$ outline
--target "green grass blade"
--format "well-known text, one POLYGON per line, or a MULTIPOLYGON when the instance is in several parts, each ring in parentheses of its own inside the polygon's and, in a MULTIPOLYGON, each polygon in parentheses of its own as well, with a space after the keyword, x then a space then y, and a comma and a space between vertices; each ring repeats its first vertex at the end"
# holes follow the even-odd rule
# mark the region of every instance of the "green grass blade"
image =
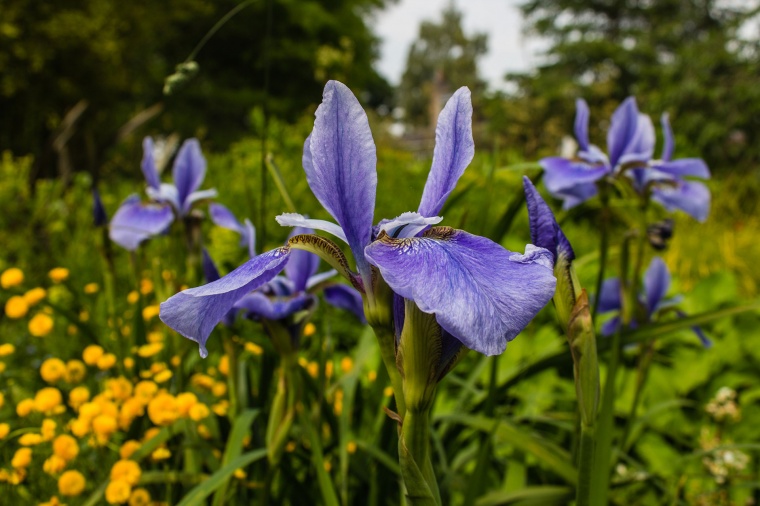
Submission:
POLYGON ((564 505, 569 503, 572 499, 573 495, 573 489, 569 487, 551 486, 541 486, 539 487, 530 487, 514 492, 507 492, 501 491, 489 493, 483 496, 476 502, 476 506, 499 506, 503 505, 538 506, 564 505))
MULTIPOLYGON (((240 456, 243 448, 243 441, 248 433, 253 422, 261 410, 257 409, 243 411, 236 419, 227 441, 224 454, 222 458, 221 467, 225 466, 240 456)), ((213 502, 213 506, 222 506, 231 477, 227 477, 215 493, 213 502)))
POLYGON ((205 505, 206 498, 215 492, 226 483, 229 478, 237 469, 248 466, 252 463, 265 458, 267 454, 266 449, 259 449, 241 455, 222 467, 214 473, 206 480, 199 484, 188 493, 177 506, 196 506, 205 505))

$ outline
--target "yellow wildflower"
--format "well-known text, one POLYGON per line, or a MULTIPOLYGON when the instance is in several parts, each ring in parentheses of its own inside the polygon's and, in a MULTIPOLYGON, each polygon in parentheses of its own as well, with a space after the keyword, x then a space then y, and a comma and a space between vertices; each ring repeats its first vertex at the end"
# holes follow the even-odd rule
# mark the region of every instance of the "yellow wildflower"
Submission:
POLYGON ((40 374, 43 380, 48 383, 55 383, 63 377, 66 371, 66 366, 64 362, 57 358, 50 358, 43 362, 40 368, 40 374))
POLYGON ((128 440, 120 446, 119 454, 122 459, 128 459, 141 447, 141 443, 135 440, 128 440))
POLYGON ((4 404, 5 398, 4 399, 4 395, 1 391, 0 393, 0 408, 2 408, 4 404))
POLYGON ((158 304, 153 304, 155 305, 150 305, 143 308, 142 314, 144 321, 148 321, 155 317, 159 315, 160 311, 160 308, 158 304))
POLYGON ((87 284, 86 284, 83 289, 84 293, 89 295, 97 293, 99 290, 99 285, 96 283, 92 282, 87 284))
POLYGON ((164 338, 164 336, 161 332, 157 331, 153 331, 148 333, 147 338, 148 343, 158 343, 163 342, 164 338))
POLYGON ((5 307, 5 313, 9 318, 14 319, 18 319, 23 317, 27 314, 29 307, 25 299, 21 296, 12 296, 7 300, 5 307))
POLYGON ((223 355, 225 356, 222 356, 219 362, 218 369, 220 373, 226 376, 229 372, 229 359, 228 355, 223 355))
POLYGON ((4 372, 6 368, 6 364, 4 362, 0 362, 0 373, 4 372))
POLYGON ((357 448, 357 444, 353 441, 349 441, 347 444, 347 451, 349 454, 353 454, 356 452, 357 448))
POLYGON ((132 491, 129 500, 129 506, 148 506, 151 502, 151 497, 149 492, 144 488, 139 488, 132 491))
POLYGON ((71 435, 63 434, 56 437, 52 444, 53 454, 67 462, 73 460, 79 454, 79 447, 77 441, 71 435))
POLYGON ((198 434, 204 439, 211 439, 212 435, 210 431, 207 426, 200 424, 197 428, 198 434))
POLYGON ((96 365, 98 361, 104 354, 103 348, 97 345, 88 345, 84 350, 82 355, 84 362, 88 365, 92 366, 96 365))
POLYGON ((123 480, 114 480, 109 483, 105 492, 106 501, 110 504, 121 504, 127 502, 131 494, 131 485, 123 480))
POLYGON ((178 406, 175 397, 167 393, 161 393, 152 399, 148 405, 148 415, 151 421, 156 425, 161 426, 165 426, 174 422, 179 416, 178 406))
POLYGON ((61 458, 56 455, 52 455, 44 461, 43 466, 43 471, 48 474, 52 475, 56 475, 64 470, 67 464, 65 460, 61 458))
POLYGON ((316 332, 316 326, 312 323, 307 323, 304 327, 304 336, 309 337, 315 334, 316 332))
POLYGON ((4 439, 9 433, 10 431, 10 427, 8 423, 0 423, 0 440, 4 439))
POLYGON ((126 357, 123 362, 126 369, 131 369, 133 368, 135 363, 133 358, 131 357, 126 357))
POLYGON ((352 370, 353 366, 353 362, 351 358, 349 357, 344 357, 341 361, 340 366, 343 373, 348 373, 352 370))
POLYGON ((176 398, 179 415, 182 416, 188 416, 190 410, 198 401, 197 397, 194 393, 188 392, 179 394, 176 398))
POLYGON ((65 496, 78 496, 84 491, 86 483, 85 478, 79 471, 74 470, 70 470, 63 473, 58 480, 58 485, 59 493, 65 496))
POLYGON ((383 391, 384 396, 389 397, 393 395, 394 394, 393 390, 391 386, 387 386, 383 391))
POLYGON ((62 404, 62 396, 59 390, 52 387, 48 387, 40 390, 36 393, 34 400, 34 407, 36 411, 43 413, 52 412, 56 408, 62 404))
POLYGON ((55 436, 56 428, 57 428, 57 424, 54 420, 50 419, 44 419, 42 423, 41 430, 41 435, 44 441, 48 441, 52 440, 55 436))
POLYGON ((334 368, 334 365, 332 361, 328 361, 325 365, 325 377, 329 379, 330 378, 332 377, 334 368))
POLYGON ((140 297, 139 293, 136 291, 132 291, 128 294, 127 299, 128 303, 133 304, 137 303, 140 297))
POLYGON ((171 451, 164 447, 160 447, 153 451, 151 455, 152 460, 157 461, 163 460, 167 459, 171 457, 171 451))
POLYGON ((21 446, 34 446, 39 444, 43 442, 43 439, 41 435, 36 433, 26 433, 21 436, 18 441, 21 446))
POLYGON ((307 370, 308 374, 314 378, 317 378, 319 373, 319 366, 316 362, 312 361, 310 362, 309 362, 307 366, 307 370))
POLYGON ((233 472, 233 476, 237 479, 243 480, 248 476, 242 468, 238 468, 233 472))
POLYGON ((62 267, 58 267, 50 270, 48 274, 51 280, 55 283, 60 283, 66 280, 69 276, 69 270, 62 267))
POLYGON ((140 292, 144 295, 150 294, 153 291, 154 287, 152 282, 150 279, 142 278, 140 284, 140 292))
POLYGON ((254 355, 258 356, 263 354, 263 348, 260 346, 252 342, 246 342, 244 346, 245 350, 254 355))
POLYGON ((144 414, 144 404, 138 399, 133 397, 128 399, 123 403, 119 416, 119 424, 122 430, 127 430, 135 418, 144 414))
POLYGON ((66 506, 65 504, 61 503, 57 496, 53 496, 48 502, 41 503, 37 506, 66 506))
POLYGON ((107 380, 106 383, 106 388, 113 398, 119 401, 123 401, 130 397, 133 389, 132 384, 127 378, 120 376, 120 377, 107 380))
POLYGON ((157 427, 153 427, 147 430, 146 430, 143 436, 143 442, 146 442, 157 436, 161 431, 161 429, 157 427))
POLYGON ((92 429, 100 443, 105 443, 118 428, 116 419, 112 416, 105 414, 101 414, 92 420, 92 429))
POLYGON ((80 438, 82 438, 88 434, 90 430, 90 419, 83 419, 79 418, 71 421, 69 428, 74 435, 80 438))
POLYGON ((24 399, 17 404, 16 408, 16 412, 19 417, 25 417, 29 415, 35 408, 35 404, 33 399, 24 399))
POLYGON ((166 369, 162 371, 155 375, 153 379, 157 383, 164 383, 172 378, 173 374, 171 370, 166 369))
POLYGON ((110 472, 110 479, 113 481, 121 480, 131 486, 135 485, 139 482, 141 475, 141 470, 138 464, 134 461, 126 459, 123 459, 116 462, 113 466, 110 472))
POLYGON ((176 368, 180 366, 181 362, 181 360, 179 356, 177 355, 175 355, 171 357, 170 362, 171 365, 176 368))
POLYGON ((226 416, 228 411, 229 406, 229 402, 227 400, 223 400, 211 406, 212 411, 219 416, 226 416))
POLYGON ((97 362, 97 367, 101 370, 106 370, 111 368, 115 365, 117 361, 117 357, 111 353, 107 353, 101 357, 97 362))
POLYGON ((215 382, 212 388, 212 394, 217 397, 221 397, 225 395, 227 392, 227 384, 224 382, 215 382))
POLYGON ((29 448, 20 448, 15 452, 13 457, 11 461, 11 466, 16 469, 20 469, 28 467, 30 465, 32 456, 32 450, 29 448))
POLYGON ((90 397, 90 393, 88 389, 82 385, 71 390, 69 394, 69 404, 73 409, 78 410, 82 405, 88 401, 90 397))
POLYGON ((368 372, 368 379, 371 383, 372 382, 376 381, 377 377, 377 372, 374 370, 372 370, 368 372))
POLYGON ((195 373, 191 378, 191 383, 192 385, 210 390, 214 384, 214 379, 207 375, 199 373, 195 373))
POLYGON ((208 408, 205 404, 201 403, 196 403, 190 407, 188 414, 192 420, 197 421, 204 419, 209 416, 210 412, 208 408))
POLYGON ((31 307, 37 304, 42 301, 46 297, 47 293, 45 289, 40 287, 37 287, 27 291, 23 296, 24 300, 25 300, 29 307, 31 307))
POLYGON ((31 335, 37 337, 45 337, 53 330, 54 324, 54 320, 49 315, 42 313, 38 313, 28 322, 28 329, 31 335))
POLYGON ((158 387, 156 383, 152 381, 148 380, 143 380, 136 384, 134 390, 134 397, 138 399, 145 405, 155 396, 158 391, 158 387))
POLYGON ((22 270, 17 268, 9 268, 3 272, 0 276, 0 284, 4 290, 16 286, 20 285, 24 280, 24 275, 22 270))
POLYGON ((141 346, 137 349, 137 353, 140 357, 144 358, 148 358, 153 356, 159 353, 163 350, 164 346, 160 341, 155 343, 146 344, 141 346))
POLYGON ((72 384, 81 382, 85 378, 86 374, 86 368, 85 364, 81 361, 76 359, 71 359, 66 364, 66 371, 64 375, 65 382, 72 384))
POLYGON ((13 344, 8 343, 0 345, 0 357, 4 357, 13 354, 15 351, 15 347, 13 344))

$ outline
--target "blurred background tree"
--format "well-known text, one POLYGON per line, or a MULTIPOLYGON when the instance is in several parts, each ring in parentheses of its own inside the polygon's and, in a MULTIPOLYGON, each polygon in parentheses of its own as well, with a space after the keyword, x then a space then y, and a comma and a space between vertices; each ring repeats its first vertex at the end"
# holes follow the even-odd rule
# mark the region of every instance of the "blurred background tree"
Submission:
POLYGON ((757 2, 727 2, 715 0, 659 0, 655 2, 623 0, 529 0, 521 5, 529 33, 546 40, 549 46, 544 55, 544 62, 533 72, 508 76, 518 91, 506 105, 513 120, 510 129, 539 137, 530 147, 556 150, 574 115, 574 98, 585 97, 592 107, 592 127, 602 127, 616 105, 627 96, 635 94, 643 111, 655 115, 666 111, 671 114, 678 142, 685 151, 701 154, 713 169, 760 163, 760 88, 756 85, 760 71, 758 39, 752 32, 759 9, 757 2))
POLYGON ((392 96, 391 86, 373 69, 378 42, 367 25, 368 14, 393 0, 263 0, 251 3, 225 25, 195 57, 201 69, 192 85, 166 98, 161 94, 164 80, 220 18, 240 3, 235 1, 172 0, 168 2, 98 0, 43 2, 24 0, 1 0, 0 12, 0 146, 17 154, 35 155, 31 179, 85 169, 97 174, 105 160, 115 160, 114 146, 139 128, 139 136, 155 131, 201 136, 206 144, 220 150, 247 132, 251 107, 262 105, 282 119, 296 119, 311 103, 317 103, 326 78, 338 78, 347 82, 370 105, 382 104, 392 96))
POLYGON ((405 122, 411 125, 424 127, 435 125, 436 118, 449 96, 461 86, 469 86, 475 100, 485 89, 487 84, 478 76, 478 61, 487 51, 487 35, 482 33, 466 34, 462 26, 462 13, 451 3, 442 13, 441 22, 423 21, 420 26, 418 37, 410 47, 405 70, 398 89, 398 105, 403 108, 405 122))

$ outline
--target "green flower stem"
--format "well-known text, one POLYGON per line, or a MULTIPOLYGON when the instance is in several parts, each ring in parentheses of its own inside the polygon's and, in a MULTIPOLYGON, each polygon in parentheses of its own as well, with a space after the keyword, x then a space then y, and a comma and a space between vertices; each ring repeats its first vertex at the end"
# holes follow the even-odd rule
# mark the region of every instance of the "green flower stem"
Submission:
POLYGON ((591 504, 591 498, 593 487, 595 447, 595 428, 581 423, 581 438, 579 458, 579 478, 576 490, 576 506, 587 506, 591 504))
POLYGON ((407 497, 411 506, 441 505, 440 493, 430 457, 430 431, 429 410, 416 411, 409 410, 403 420, 399 442, 399 451, 402 467, 402 475, 407 488, 407 497))
POLYGON ((228 363, 227 383, 228 385, 228 396, 230 403, 228 418, 233 421, 236 418, 240 408, 239 404, 237 384, 238 372, 238 368, 237 355, 234 343, 230 334, 226 333, 223 337, 223 344, 228 363))
POLYGON ((379 344, 382 359, 389 376, 393 390, 398 414, 403 419, 406 413, 406 405, 404 397, 403 380, 396 364, 396 350, 395 337, 392 330, 384 326, 372 326, 373 330, 375 334, 379 344))

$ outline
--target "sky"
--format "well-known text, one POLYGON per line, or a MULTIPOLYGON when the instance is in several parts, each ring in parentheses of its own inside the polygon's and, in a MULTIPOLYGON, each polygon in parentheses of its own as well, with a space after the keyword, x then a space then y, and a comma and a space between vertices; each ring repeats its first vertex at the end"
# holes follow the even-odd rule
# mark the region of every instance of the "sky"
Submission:
MULTIPOLYGON (((533 67, 536 60, 537 47, 535 42, 526 40, 522 32, 522 19, 515 0, 453 0, 456 7, 463 12, 463 21, 465 33, 484 32, 488 34, 488 52, 480 62, 481 77, 487 81, 491 90, 502 90, 507 89, 502 77, 508 72, 528 70, 533 67)), ((398 84, 403 73, 409 47, 417 36, 420 22, 424 20, 440 21, 441 13, 451 0, 399 0, 397 4, 392 4, 376 15, 374 26, 375 33, 382 39, 381 48, 381 55, 378 67, 381 74, 393 84, 398 84)))

